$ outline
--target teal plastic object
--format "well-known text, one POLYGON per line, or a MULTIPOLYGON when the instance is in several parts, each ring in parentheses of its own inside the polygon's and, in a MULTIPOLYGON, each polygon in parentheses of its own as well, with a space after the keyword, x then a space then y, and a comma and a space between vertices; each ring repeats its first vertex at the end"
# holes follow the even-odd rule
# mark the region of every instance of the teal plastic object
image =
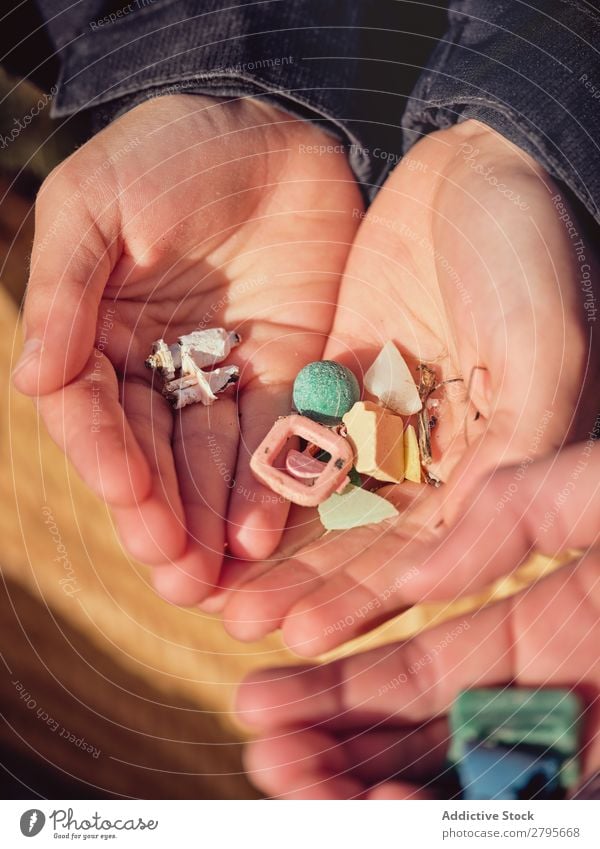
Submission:
POLYGON ((308 364, 298 374, 293 385, 293 399, 294 407, 300 414, 327 426, 333 426, 340 423, 342 418, 360 398, 360 389, 357 379, 351 370, 334 361, 324 360, 308 364))
POLYGON ((565 794, 579 779, 578 753, 582 707, 580 699, 569 690, 504 688, 471 690, 460 693, 450 712, 451 744, 448 758, 456 766, 466 799, 496 799, 543 798, 555 798, 565 794))

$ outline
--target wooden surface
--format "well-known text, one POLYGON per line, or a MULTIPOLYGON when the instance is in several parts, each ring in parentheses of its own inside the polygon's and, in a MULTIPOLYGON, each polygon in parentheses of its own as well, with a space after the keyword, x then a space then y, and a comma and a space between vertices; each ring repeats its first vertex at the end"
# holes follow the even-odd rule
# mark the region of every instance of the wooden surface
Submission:
POLYGON ((0 288, 0 342, 2 359, 0 437, 1 488, 0 493, 0 563, 4 580, 0 598, 0 702, 5 720, 0 726, 0 747, 41 760, 64 777, 84 782, 83 796, 109 793, 146 798, 167 796, 183 798, 253 798, 254 793, 241 773, 239 741, 243 735, 229 714, 235 684, 250 668, 291 660, 276 636, 257 645, 242 645, 227 637, 218 621, 193 609, 179 609, 160 600, 151 590, 146 569, 128 559, 119 545, 105 507, 85 488, 38 422, 33 404, 10 389, 9 375, 14 346, 19 344, 16 307, 4 289, 0 288), (100 753, 82 750, 82 739, 100 753))

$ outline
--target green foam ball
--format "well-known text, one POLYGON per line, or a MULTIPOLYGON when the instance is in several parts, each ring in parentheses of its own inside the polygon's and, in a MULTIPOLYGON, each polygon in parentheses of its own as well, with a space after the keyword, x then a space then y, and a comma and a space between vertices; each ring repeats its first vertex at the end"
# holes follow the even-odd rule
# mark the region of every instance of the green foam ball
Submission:
POLYGON ((302 415, 328 426, 336 425, 360 398, 360 389, 357 379, 351 370, 334 361, 326 360, 311 363, 305 366, 296 377, 293 388, 293 402, 296 410, 302 415))

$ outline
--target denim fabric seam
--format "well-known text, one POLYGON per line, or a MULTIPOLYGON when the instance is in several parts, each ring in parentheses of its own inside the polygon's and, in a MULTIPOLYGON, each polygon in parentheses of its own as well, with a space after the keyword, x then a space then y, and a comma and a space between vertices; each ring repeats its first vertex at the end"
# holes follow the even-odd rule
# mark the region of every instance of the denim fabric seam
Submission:
MULTIPOLYGON (((172 61, 191 54, 195 51, 213 49, 247 38, 265 37, 286 33, 304 32, 302 27, 289 27, 283 30, 264 30, 232 36, 194 45, 167 57, 172 61)), ((128 76, 132 81, 129 85, 121 83, 116 94, 104 94, 95 98, 95 103, 100 104, 119 96, 130 94, 148 85, 153 86, 169 83, 171 78, 157 77, 146 80, 141 86, 139 81, 134 83, 136 75, 142 73, 151 65, 163 61, 164 57, 144 67, 138 67, 128 76)), ((90 66, 80 67, 66 79, 64 74, 71 61, 77 65, 77 60, 81 60, 81 45, 75 40, 65 48, 65 60, 62 65, 57 103, 60 103, 61 95, 67 92, 80 74, 89 70, 90 66)), ((125 45, 119 45, 112 53, 124 47, 132 49, 132 45, 167 28, 162 26, 133 40, 125 45)), ((94 60, 94 63, 106 60, 112 54, 104 54, 94 60)), ((344 29, 355 29, 351 27, 332 27, 321 27, 333 30, 344 29)), ((71 112, 78 108, 86 108, 80 105, 76 107, 66 106, 71 112)), ((185 74, 178 73, 177 79, 185 78, 185 74)), ((198 76, 198 71, 190 72, 191 76, 198 76)), ((301 56, 298 60, 304 60, 311 57, 301 56)), ((56 114, 70 114, 65 111, 56 114)), ((177 26, 170 22, 168 26, 177 26)), ((60 105, 56 108, 61 109, 60 105)))

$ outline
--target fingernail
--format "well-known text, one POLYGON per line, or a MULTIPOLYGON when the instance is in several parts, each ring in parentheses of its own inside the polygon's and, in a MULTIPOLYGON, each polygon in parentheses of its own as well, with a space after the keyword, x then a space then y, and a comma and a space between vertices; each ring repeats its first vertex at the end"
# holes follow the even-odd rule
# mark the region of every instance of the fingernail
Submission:
POLYGON ((25 343, 20 357, 12 373, 13 378, 23 369, 39 359, 42 347, 42 342, 38 339, 28 339, 25 343))

